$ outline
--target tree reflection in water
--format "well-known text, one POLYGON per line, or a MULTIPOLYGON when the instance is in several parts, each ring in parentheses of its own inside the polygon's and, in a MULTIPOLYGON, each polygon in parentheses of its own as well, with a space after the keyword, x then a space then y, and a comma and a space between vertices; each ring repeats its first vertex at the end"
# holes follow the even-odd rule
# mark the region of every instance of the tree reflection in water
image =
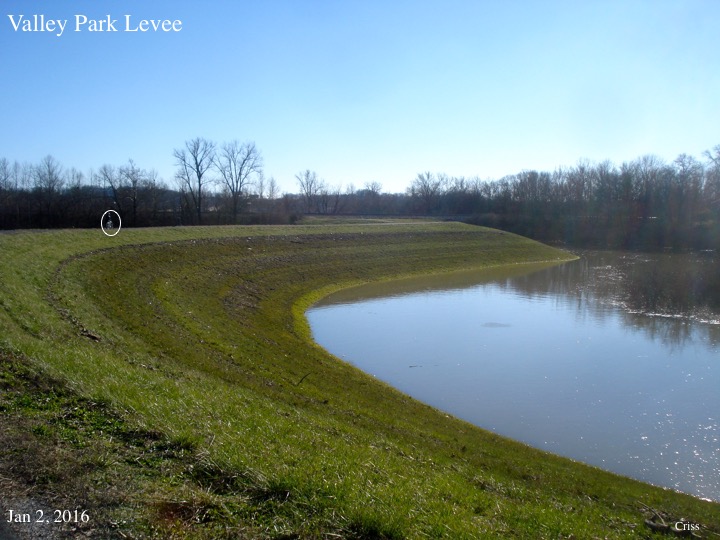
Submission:
POLYGON ((720 347, 720 258, 714 252, 654 254, 590 251, 578 253, 582 259, 555 270, 529 276, 522 276, 509 279, 506 285, 529 296, 552 293, 572 297, 578 304, 578 313, 592 313, 594 317, 603 318, 610 314, 603 306, 621 307, 624 320, 628 326, 644 332, 667 345, 681 345, 689 339, 693 331, 701 333, 701 338, 712 348, 720 347))

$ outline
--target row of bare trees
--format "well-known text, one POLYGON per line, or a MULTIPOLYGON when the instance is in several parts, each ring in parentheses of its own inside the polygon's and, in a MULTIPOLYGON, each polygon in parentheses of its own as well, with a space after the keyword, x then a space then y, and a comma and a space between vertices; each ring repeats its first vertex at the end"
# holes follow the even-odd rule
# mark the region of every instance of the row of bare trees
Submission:
POLYGON ((101 167, 95 177, 96 183, 104 188, 112 198, 113 208, 126 218, 126 224, 132 226, 157 223, 160 215, 172 210, 176 199, 166 187, 158 181, 158 176, 155 170, 146 171, 137 166, 133 160, 129 160, 127 164, 119 167, 106 164, 101 167))
POLYGON ((421 173, 413 180, 407 192, 413 201, 416 213, 463 216, 476 223, 502 228, 543 240, 558 241, 576 245, 625 248, 660 249, 669 247, 720 248, 720 145, 705 153, 702 161, 683 153, 669 164, 654 156, 645 156, 617 166, 608 161, 597 163, 582 161, 573 167, 558 169, 552 172, 525 171, 493 181, 483 181, 478 178, 449 177, 443 174, 421 173))
POLYGON ((12 162, 5 158, 0 158, 0 228, 92 227, 98 225, 100 215, 109 208, 115 209, 125 218, 128 225, 164 225, 176 222, 174 214, 179 208, 177 195, 158 179, 156 172, 142 169, 131 160, 125 165, 119 167, 104 165, 96 171, 82 172, 74 168, 65 168, 54 156, 48 155, 35 164, 12 162))
POLYGON ((413 179, 404 194, 385 194, 377 182, 367 183, 363 189, 331 187, 314 172, 306 169, 295 176, 300 192, 295 196, 295 209, 301 213, 427 215, 458 219, 504 229, 545 241, 558 242, 578 246, 657 250, 669 248, 720 249, 720 145, 698 159, 683 153, 669 164, 650 154, 617 166, 608 161, 596 163, 581 160, 576 166, 559 168, 551 172, 527 170, 492 181, 474 177, 452 177, 442 173, 422 172, 413 179))
POLYGON ((207 207, 206 200, 212 192, 212 187, 219 187, 225 196, 224 200, 228 203, 233 223, 237 223, 239 214, 254 195, 263 198, 275 199, 278 195, 278 186, 274 178, 266 182, 263 172, 263 157, 253 141, 241 142, 235 140, 218 145, 207 139, 200 137, 186 141, 183 147, 174 150, 173 154, 177 167, 176 178, 186 206, 193 209, 196 224, 202 224, 203 214, 207 207))
POLYGON ((299 192, 281 196, 275 178, 264 179, 262 155, 253 142, 233 142, 218 144, 203 138, 194 138, 173 151, 176 167, 174 189, 158 179, 157 172, 141 168, 131 160, 121 166, 104 165, 98 170, 84 174, 74 168, 65 168, 51 155, 32 165, 0 159, 0 228, 39 227, 96 226, 97 216, 110 206, 118 211, 129 226, 192 224, 291 222, 300 214, 432 215, 460 219, 508 230, 543 240, 588 246, 655 249, 670 247, 720 248, 720 145, 704 153, 700 159, 682 153, 670 164, 650 155, 617 166, 608 161, 593 163, 586 161, 550 172, 524 171, 492 181, 427 172, 417 174, 404 193, 383 193, 379 182, 367 182, 362 188, 331 186, 309 168, 295 175, 299 192))
MULTIPOLYGON (((177 167, 174 188, 159 179, 156 171, 141 168, 132 160, 121 166, 105 164, 98 169, 83 173, 74 168, 66 168, 50 154, 35 164, 14 162, 0 157, 0 228, 88 227, 97 225, 100 215, 110 207, 122 216, 125 226, 145 226, 210 223, 237 223, 239 214, 252 201, 262 201, 259 210, 273 212, 276 206, 273 201, 280 195, 275 179, 264 180, 262 156, 254 143, 234 141, 218 145, 201 137, 185 142, 184 147, 173 151, 177 167)), ((275 219, 290 219, 285 216, 275 219)))
MULTIPOLYGON (((187 158, 184 165, 177 173, 176 188, 170 187, 158 177, 157 171, 141 168, 132 159, 120 166, 105 164, 98 169, 83 173, 74 168, 66 168, 53 156, 47 156, 35 164, 15 162, 0 157, 0 229, 74 227, 96 227, 105 210, 114 209, 121 215, 124 226, 155 226, 206 223, 215 224, 237 223, 240 209, 254 200, 257 211, 274 212, 277 201, 268 200, 264 196, 277 197, 278 187, 272 178, 268 183, 258 172, 259 153, 252 144, 231 143, 223 146, 218 154, 213 156, 212 176, 205 170, 206 156, 187 158), (254 189, 250 191, 250 178, 254 189)), ((289 221, 289 216, 255 216, 255 222, 289 221)))

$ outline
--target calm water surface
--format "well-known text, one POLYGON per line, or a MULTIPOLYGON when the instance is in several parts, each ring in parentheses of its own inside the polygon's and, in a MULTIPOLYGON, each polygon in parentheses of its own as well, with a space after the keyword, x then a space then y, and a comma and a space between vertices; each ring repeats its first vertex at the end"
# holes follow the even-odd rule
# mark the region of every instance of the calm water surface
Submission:
POLYGON ((588 251, 579 261, 551 267, 521 265, 510 270, 456 274, 355 288, 331 296, 306 313, 316 341, 337 356, 425 402, 489 430, 601 468, 705 498, 720 500, 720 262, 712 255, 642 255, 588 251))

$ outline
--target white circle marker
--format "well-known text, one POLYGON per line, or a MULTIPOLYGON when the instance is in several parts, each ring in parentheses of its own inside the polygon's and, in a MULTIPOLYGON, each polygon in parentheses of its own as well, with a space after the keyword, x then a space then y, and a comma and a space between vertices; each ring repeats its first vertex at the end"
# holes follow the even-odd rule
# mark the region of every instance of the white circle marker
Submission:
POLYGON ((102 215, 101 222, 101 228, 104 234, 109 237, 112 237, 118 234, 121 228, 121 219, 119 214, 114 210, 108 210, 102 215), (117 227, 115 230, 115 224, 114 219, 112 215, 108 216, 107 221, 105 216, 112 212, 117 218, 117 227), (108 230, 114 230, 113 234, 106 231, 106 226, 108 230))

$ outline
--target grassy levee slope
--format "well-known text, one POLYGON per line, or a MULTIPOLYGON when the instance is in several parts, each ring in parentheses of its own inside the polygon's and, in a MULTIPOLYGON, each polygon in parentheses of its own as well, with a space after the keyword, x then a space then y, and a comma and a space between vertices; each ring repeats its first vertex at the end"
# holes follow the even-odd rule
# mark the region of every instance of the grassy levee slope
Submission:
POLYGON ((651 532, 643 523, 647 507, 670 519, 683 517, 701 525, 708 534, 720 533, 720 506, 622 478, 503 439, 421 404, 343 362, 314 344, 303 315, 307 306, 331 290, 367 281, 435 272, 537 261, 561 261, 571 255, 520 237, 488 229, 448 223, 332 224, 311 226, 125 230, 115 238, 104 238, 95 230, 0 235, 0 355, 4 359, 1 383, 8 391, 0 406, 10 425, 31 427, 32 441, 16 436, 19 448, 36 448, 36 454, 64 447, 62 461, 77 464, 71 479, 55 473, 47 484, 92 510, 97 531, 119 537, 250 538, 646 538, 651 532))

